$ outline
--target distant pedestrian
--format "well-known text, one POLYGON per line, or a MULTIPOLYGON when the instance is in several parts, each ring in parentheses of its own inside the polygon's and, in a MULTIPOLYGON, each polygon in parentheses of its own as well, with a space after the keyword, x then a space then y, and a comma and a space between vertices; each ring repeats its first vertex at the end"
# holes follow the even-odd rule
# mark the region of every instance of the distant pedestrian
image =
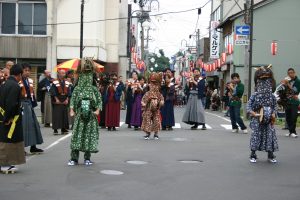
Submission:
POLYGON ((244 123, 240 115, 241 106, 242 104, 241 99, 243 95, 244 91, 244 86, 241 82, 240 77, 238 73, 233 73, 231 76, 231 77, 233 84, 230 85, 230 91, 231 89, 230 98, 230 116, 232 127, 232 132, 234 133, 238 133, 240 127, 244 134, 245 133, 246 135, 247 131, 247 128, 244 123))
POLYGON ((19 165, 25 163, 24 144, 23 135, 21 107, 21 89, 18 83, 22 78, 22 67, 19 65, 14 65, 10 70, 11 75, 8 79, 4 84, 0 86, 0 168, 1 172, 6 173, 12 173, 18 170, 14 165, 19 165))

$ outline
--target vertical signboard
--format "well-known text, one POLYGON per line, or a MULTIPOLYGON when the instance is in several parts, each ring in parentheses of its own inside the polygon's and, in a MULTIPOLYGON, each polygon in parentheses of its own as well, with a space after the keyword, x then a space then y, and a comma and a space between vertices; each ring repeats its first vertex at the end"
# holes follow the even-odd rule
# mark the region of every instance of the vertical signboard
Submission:
POLYGON ((210 57, 211 59, 215 59, 219 58, 220 39, 220 32, 218 32, 216 28, 219 24, 219 22, 217 21, 211 21, 211 25, 210 38, 210 57))

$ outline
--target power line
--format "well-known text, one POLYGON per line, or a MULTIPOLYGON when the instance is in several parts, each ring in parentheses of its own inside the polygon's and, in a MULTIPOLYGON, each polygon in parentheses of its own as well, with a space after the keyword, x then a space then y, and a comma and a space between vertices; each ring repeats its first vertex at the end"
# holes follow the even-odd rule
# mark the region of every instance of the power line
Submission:
MULTIPOLYGON (((7 27, 18 27, 35 26, 33 27, 40 26, 54 26, 65 25, 69 25, 80 24, 80 22, 76 21, 78 22, 63 22, 55 23, 37 24, 27 25, 23 25, 15 24, 17 25, 0 26, 0 28, 7 27)), ((189 9, 177 11, 172 11, 155 14, 149 15, 151 17, 160 16, 170 14, 177 14, 189 12, 194 11, 200 9, 198 8, 192 8, 194 9, 189 9)), ((113 18, 101 19, 88 21, 82 22, 85 24, 101 22, 109 21, 122 20, 128 20, 128 17, 119 17, 117 18, 113 18)), ((204 8, 211 0, 209 0, 201 7, 199 8, 204 8)), ((136 15, 135 17, 131 17, 134 18, 138 18, 136 15)))

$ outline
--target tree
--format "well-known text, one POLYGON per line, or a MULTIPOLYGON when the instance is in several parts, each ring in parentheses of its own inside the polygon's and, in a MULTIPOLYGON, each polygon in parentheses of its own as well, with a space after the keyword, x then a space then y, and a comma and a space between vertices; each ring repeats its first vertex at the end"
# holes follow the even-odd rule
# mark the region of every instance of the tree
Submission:
POLYGON ((154 69, 152 70, 155 72, 161 72, 163 71, 170 66, 170 59, 167 57, 166 57, 164 52, 163 49, 160 49, 159 52, 159 54, 155 54, 155 53, 150 54, 149 58, 149 62, 148 70, 154 69))

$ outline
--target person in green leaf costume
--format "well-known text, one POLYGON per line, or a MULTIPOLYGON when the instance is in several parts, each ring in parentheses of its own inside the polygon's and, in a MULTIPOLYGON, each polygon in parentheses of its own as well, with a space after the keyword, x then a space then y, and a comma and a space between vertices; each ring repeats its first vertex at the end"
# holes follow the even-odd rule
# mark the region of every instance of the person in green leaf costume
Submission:
POLYGON ((94 71, 94 65, 92 59, 83 59, 77 71, 79 78, 72 95, 70 105, 70 115, 75 117, 73 128, 73 134, 71 140, 71 158, 67 165, 73 166, 78 164, 79 152, 84 152, 84 164, 88 166, 93 164, 90 159, 91 157, 91 153, 98 153, 98 143, 99 137, 97 116, 102 108, 102 102, 101 95, 98 90, 95 82, 93 77, 94 71))

